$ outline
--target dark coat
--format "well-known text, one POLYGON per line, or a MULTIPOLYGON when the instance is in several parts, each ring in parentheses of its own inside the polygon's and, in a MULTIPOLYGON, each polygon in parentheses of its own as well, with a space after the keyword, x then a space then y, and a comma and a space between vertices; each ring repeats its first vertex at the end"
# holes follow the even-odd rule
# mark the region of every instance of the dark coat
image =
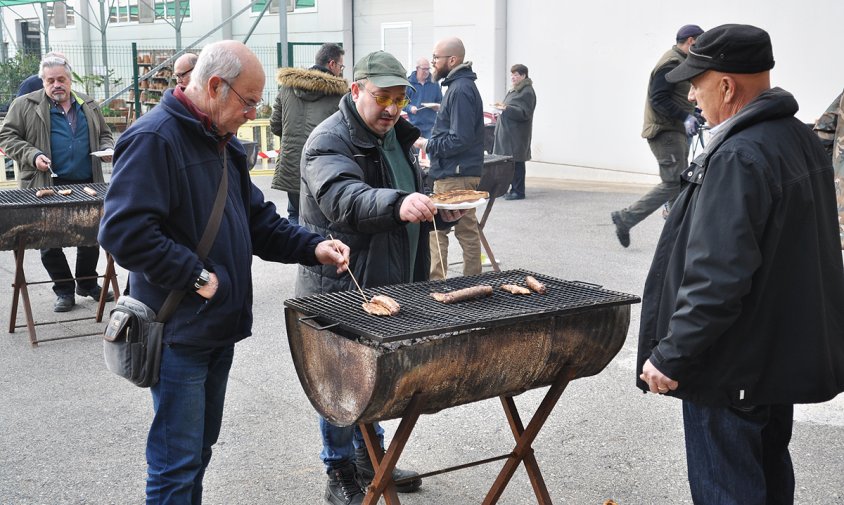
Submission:
POLYGON ((423 108, 419 110, 413 115, 410 111, 412 106, 419 108, 424 103, 441 103, 443 95, 439 83, 434 81, 430 74, 426 81, 421 84, 418 80, 416 72, 413 72, 407 77, 412 87, 407 87, 407 96, 410 101, 407 106, 403 109, 407 114, 408 120, 420 130, 421 136, 428 138, 431 136, 432 130, 436 119, 437 113, 434 109, 428 108, 423 108))
POLYGON ((159 105, 136 121, 120 138, 115 151, 113 176, 104 203, 104 212, 98 236, 101 245, 114 256, 115 261, 128 270, 131 295, 157 312, 170 291, 176 289, 189 291, 165 327, 164 342, 207 347, 228 345, 250 335, 252 323, 252 258, 255 254, 268 261, 316 264, 315 249, 322 237, 290 224, 278 215, 276 207, 265 200, 260 190, 251 182, 244 149, 235 137, 224 146, 228 153, 228 197, 219 229, 205 262, 201 262, 195 251, 210 216, 221 178, 223 157, 219 138, 210 133, 168 90, 159 105), (214 272, 220 285, 213 298, 207 301, 195 292, 193 285, 203 267, 214 272))
MULTIPOLYGON (((417 248, 414 273, 409 272, 409 244, 404 222, 399 219, 400 206, 408 193, 395 189, 389 169, 377 146, 378 139, 362 124, 352 109, 355 105, 347 94, 340 103, 340 110, 317 127, 306 142, 303 156, 300 218, 302 225, 315 232, 341 240, 351 248, 350 267, 361 286, 370 287, 427 279, 430 265, 428 239, 429 226, 423 222, 417 248)), ((338 276, 335 267, 300 267, 296 287, 296 296, 355 289, 352 279, 346 272, 338 276)), ((421 174, 410 149, 413 143, 419 136, 419 131, 403 118, 395 126, 396 137, 416 173, 416 191, 422 188, 421 174)))
MULTIPOLYGON (((831 163, 812 131, 794 117, 798 105, 792 95, 776 87, 760 95, 725 123, 682 177, 688 184, 673 206, 661 236, 644 289, 640 331, 637 377, 649 356, 658 370, 680 383, 673 396, 711 405, 759 405, 822 402, 833 398, 844 389, 844 284, 831 163)), ((642 380, 637 380, 639 388, 648 389, 642 380)))
POLYGON ((287 68, 278 69, 277 78, 279 90, 270 122, 271 131, 280 138, 280 150, 271 187, 285 192, 298 194, 300 190, 300 169, 302 149, 309 135, 318 124, 338 110, 340 98, 349 90, 349 84, 343 79, 315 67, 311 69, 287 68))
POLYGON ((533 88, 531 79, 526 78, 514 86, 506 95, 504 101, 505 108, 499 116, 495 126, 495 138, 493 150, 493 154, 507 155, 512 156, 514 162, 523 162, 531 159, 532 122, 536 103, 536 98, 533 88))
POLYGON ((443 81, 443 86, 447 87, 435 124, 431 138, 425 147, 431 162, 429 175, 434 180, 457 176, 481 176, 484 162, 484 136, 483 103, 475 82, 478 76, 472 71, 470 62, 466 62, 453 69, 443 81))

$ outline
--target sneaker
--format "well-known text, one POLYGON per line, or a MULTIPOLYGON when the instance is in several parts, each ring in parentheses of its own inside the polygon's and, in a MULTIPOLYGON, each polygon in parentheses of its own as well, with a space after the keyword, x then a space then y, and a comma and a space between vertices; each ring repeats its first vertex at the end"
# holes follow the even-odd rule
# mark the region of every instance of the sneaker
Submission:
POLYGON ((330 470, 324 498, 326 502, 333 505, 359 505, 363 503, 364 495, 364 491, 360 486, 356 477, 355 464, 348 464, 342 467, 330 470))
MULTIPOLYGON (((96 301, 99 301, 101 294, 101 288, 98 284, 94 287, 89 289, 78 287, 76 289, 76 294, 83 297, 90 297, 96 301)), ((112 292, 106 292, 105 301, 110 302, 114 300, 114 296, 112 292)))
POLYGON ((616 234, 619 241, 622 246, 626 248, 630 245, 630 237, 629 232, 630 228, 623 223, 621 219, 620 213, 617 211, 612 211, 611 214, 611 219, 616 229, 616 234))
POLYGON ((520 200, 525 199, 525 195, 521 195, 513 192, 509 192, 504 195, 504 199, 507 200, 520 200))
MULTIPOLYGON (((369 486, 375 474, 371 461, 365 448, 356 448, 356 459, 355 464, 358 476, 360 486, 365 489, 369 486)), ((391 474, 394 481, 405 479, 413 479, 400 484, 396 484, 396 490, 401 493, 413 493, 421 487, 422 481, 417 472, 395 468, 391 474)))
POLYGON ((71 295, 58 295, 56 301, 54 305, 54 312, 67 312, 71 310, 75 305, 75 299, 74 295, 70 294, 71 295))

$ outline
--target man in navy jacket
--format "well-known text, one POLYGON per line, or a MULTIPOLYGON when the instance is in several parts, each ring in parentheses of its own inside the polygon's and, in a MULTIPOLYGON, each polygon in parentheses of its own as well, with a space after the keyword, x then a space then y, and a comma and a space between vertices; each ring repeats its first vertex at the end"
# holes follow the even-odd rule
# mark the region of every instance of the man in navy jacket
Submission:
POLYGON ((419 129, 422 137, 430 138, 442 97, 442 91, 440 85, 432 79, 430 62, 423 57, 417 60, 416 71, 408 75, 409 87, 406 95, 411 102, 402 109, 408 114, 407 119, 419 129))
POLYGON ((207 46, 201 53, 188 86, 166 92, 161 104, 126 131, 116 146, 114 171, 105 201, 99 241, 129 273, 131 295, 157 311, 172 290, 188 291, 165 328, 159 383, 151 388, 155 413, 147 443, 147 500, 154 503, 201 503, 202 478, 221 427, 225 391, 235 343, 251 335, 252 317, 251 256, 284 263, 333 264, 342 272, 348 263, 349 248, 339 241, 326 241, 319 235, 289 224, 250 181, 244 149, 233 135, 248 119, 254 119, 261 100, 265 78, 259 59, 240 42, 224 41, 207 46), (197 256, 196 248, 210 216, 225 163, 228 167, 228 194, 219 230, 204 262, 197 256))

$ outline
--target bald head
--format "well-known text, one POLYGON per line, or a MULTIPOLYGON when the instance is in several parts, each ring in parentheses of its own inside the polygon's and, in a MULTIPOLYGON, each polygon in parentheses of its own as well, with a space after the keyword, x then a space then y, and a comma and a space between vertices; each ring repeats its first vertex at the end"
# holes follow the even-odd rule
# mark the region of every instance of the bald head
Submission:
POLYGON ((440 54, 452 56, 458 60, 457 63, 462 63, 465 57, 465 48, 461 39, 455 37, 451 37, 440 40, 435 47, 435 54, 440 55, 440 54))
POLYGON ((178 58, 174 63, 173 70, 178 84, 185 86, 189 85, 190 81, 190 77, 198 59, 198 55, 191 53, 185 53, 178 58))

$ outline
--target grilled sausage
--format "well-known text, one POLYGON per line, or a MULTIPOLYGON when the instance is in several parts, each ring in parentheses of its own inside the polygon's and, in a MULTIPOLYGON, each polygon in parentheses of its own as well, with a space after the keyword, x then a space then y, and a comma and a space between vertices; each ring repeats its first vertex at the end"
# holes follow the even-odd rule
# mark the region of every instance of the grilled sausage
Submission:
POLYGON ((515 295, 531 295, 531 290, 521 286, 512 284, 504 284, 499 287, 503 290, 515 295))
POLYGON ((59 194, 65 196, 69 195, 73 192, 72 191, 71 189, 64 189, 58 191, 59 194))
POLYGON ((84 192, 91 196, 97 196, 97 191, 92 188, 91 188, 87 186, 83 187, 83 189, 84 192))
POLYGON ((544 294, 548 291, 545 285, 532 276, 526 276, 525 281, 526 285, 532 290, 540 294, 544 294))
POLYGON ((431 293, 431 295, 436 301, 447 304, 455 303, 468 300, 490 296, 493 294, 493 290, 492 286, 486 285, 479 285, 447 293, 431 293))
POLYGON ((41 198, 48 196, 51 196, 55 194, 55 191, 51 189, 40 189, 36 191, 36 197, 41 198))

